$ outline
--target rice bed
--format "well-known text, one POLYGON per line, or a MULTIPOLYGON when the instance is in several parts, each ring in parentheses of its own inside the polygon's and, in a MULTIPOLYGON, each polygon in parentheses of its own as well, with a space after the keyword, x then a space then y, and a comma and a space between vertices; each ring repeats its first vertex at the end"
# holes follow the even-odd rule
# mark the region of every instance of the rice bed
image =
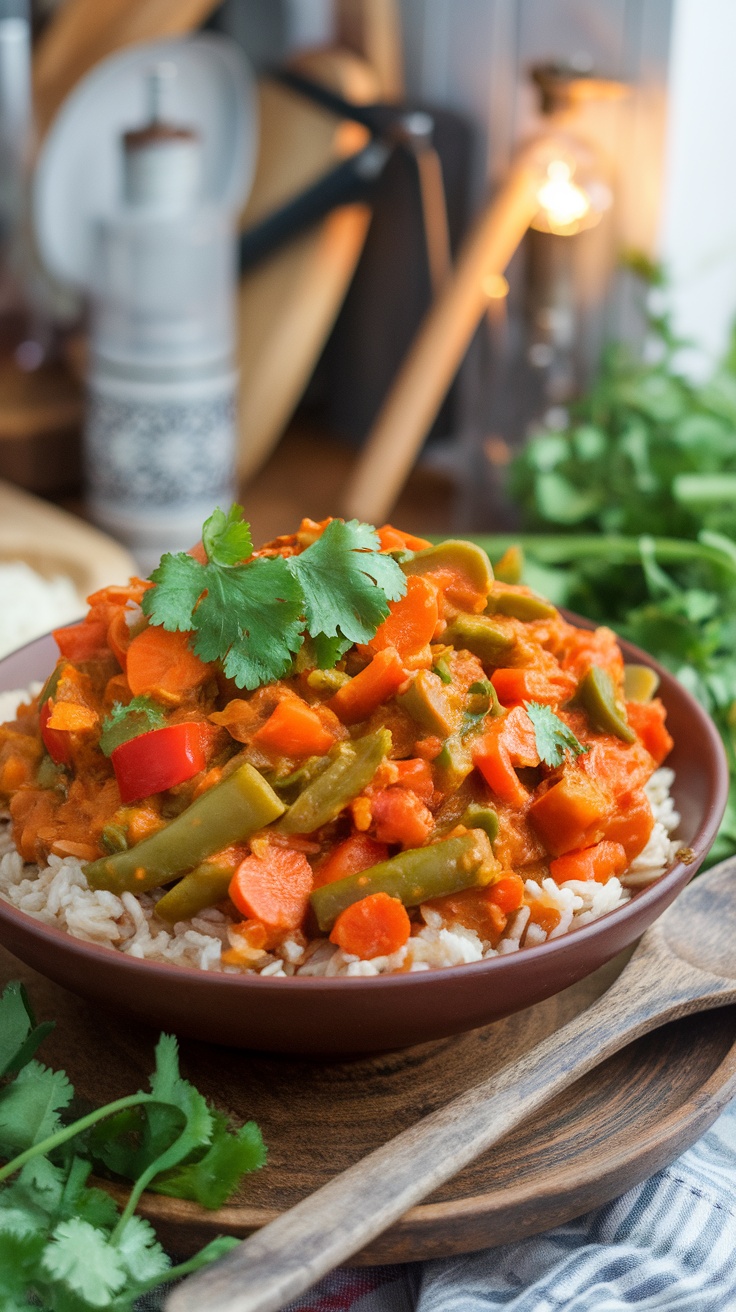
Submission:
POLYGON ((503 936, 494 947, 463 926, 445 923, 437 911, 428 906, 419 908, 424 924, 397 953, 368 960, 353 958, 323 938, 306 944, 288 939, 274 952, 253 951, 253 960, 243 968, 222 964, 222 952, 230 946, 231 919, 218 908, 207 909, 190 921, 170 927, 156 917, 155 906, 160 893, 122 896, 89 889, 78 858, 50 856, 47 868, 25 864, 13 844, 7 822, 0 830, 0 895, 18 909, 44 923, 63 930, 80 939, 123 952, 132 957, 217 972, 273 976, 371 976, 400 971, 414 972, 473 962, 518 951, 562 935, 624 905, 636 891, 657 879, 673 861, 679 845, 672 837, 680 820, 670 793, 674 772, 660 767, 645 785, 656 821, 646 847, 621 878, 613 877, 603 884, 592 881, 525 881, 529 900, 559 911, 560 921, 549 933, 532 921, 531 908, 525 905, 510 918, 503 936))

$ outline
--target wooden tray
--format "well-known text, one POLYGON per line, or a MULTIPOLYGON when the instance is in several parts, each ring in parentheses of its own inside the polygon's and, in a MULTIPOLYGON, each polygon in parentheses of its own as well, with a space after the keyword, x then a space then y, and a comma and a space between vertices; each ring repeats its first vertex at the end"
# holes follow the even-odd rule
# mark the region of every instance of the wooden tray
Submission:
MULTIPOLYGON (((540 1232, 606 1202, 670 1162, 702 1134, 736 1090, 736 1007, 678 1021, 628 1047, 543 1109, 540 1114, 445 1185, 425 1204, 414 1208, 354 1259, 357 1263, 398 1262, 446 1256, 504 1243, 540 1232)), ((184 1255, 223 1231, 244 1237, 390 1137, 539 1040, 599 996, 624 965, 625 955, 555 998, 497 1024, 463 1036, 399 1052, 349 1061, 312 1061, 245 1053, 183 1040, 182 1069, 219 1107, 239 1121, 255 1117, 269 1146, 269 1162, 262 1172, 247 1180, 241 1196, 220 1211, 207 1213, 193 1204, 151 1195, 140 1206, 169 1250, 184 1255)), ((25 980, 38 1017, 56 1019, 57 1029, 44 1043, 39 1057, 53 1066, 64 1066, 79 1093, 99 1103, 147 1085, 156 1033, 92 1008, 0 950, 0 986, 15 977, 25 980)))

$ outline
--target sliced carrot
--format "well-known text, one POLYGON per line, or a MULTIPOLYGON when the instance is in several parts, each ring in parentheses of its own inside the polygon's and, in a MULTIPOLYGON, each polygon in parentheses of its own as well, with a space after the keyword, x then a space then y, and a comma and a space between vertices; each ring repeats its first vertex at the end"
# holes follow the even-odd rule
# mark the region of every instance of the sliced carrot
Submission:
POLYGON ((72 661, 83 661, 96 657, 107 650, 107 623, 88 619, 80 623, 56 629, 53 634, 62 655, 72 661))
POLYGON ((388 856, 388 848, 386 844, 378 841, 364 833, 357 833, 350 836, 333 849, 316 870, 314 876, 314 886, 318 887, 360 872, 385 860, 388 856))
POLYGON ((508 914, 520 908, 524 899, 524 881, 518 874, 509 873, 493 883, 487 891, 489 899, 503 911, 508 914))
POLYGON ((567 853, 550 862, 550 873, 553 879, 560 884, 568 880, 592 880, 603 883, 613 876, 623 873, 629 863, 623 846, 619 843, 608 840, 603 840, 595 845, 567 853))
POLYGON ((659 766, 672 749, 673 740, 665 726, 666 711, 660 699, 657 698, 648 703, 636 702, 629 702, 626 707, 628 721, 649 753, 659 766))
POLYGON ((373 795, 370 800, 374 829, 379 842, 399 843, 405 848, 421 847, 434 829, 434 819, 431 812, 415 794, 402 787, 392 786, 373 795))
POLYGON ((344 724, 353 724, 365 719, 380 705, 395 695, 408 677, 398 652, 393 647, 388 647, 376 654, 367 666, 334 694, 327 705, 344 724))
POLYGON ((49 701, 51 709, 47 722, 48 728, 55 731, 84 732, 95 728, 98 722, 98 716, 91 708, 69 701, 49 701))
POLYGON ((428 540, 418 537, 397 529, 389 523, 377 529, 381 550, 385 552, 400 550, 418 551, 427 548, 432 545, 428 540))
POLYGON ((563 778, 533 802, 529 810, 529 819, 543 840, 550 854, 559 856, 590 843, 589 830, 609 819, 615 808, 609 797, 579 769, 572 769, 563 773, 563 778))
POLYGON ((562 666, 579 680, 585 675, 592 665, 596 665, 606 670, 618 688, 623 677, 623 659, 615 633, 610 628, 603 626, 591 631, 570 627, 566 631, 562 666))
POLYGON ((203 683, 210 675, 211 669, 198 658, 189 646, 188 634, 180 632, 170 632, 158 626, 149 626, 134 638, 127 650, 126 673, 131 692, 134 696, 150 694, 172 702, 178 701, 203 683))
POLYGON ((495 669, 490 678, 501 704, 508 707, 521 704, 526 701, 532 701, 540 704, 557 706, 572 696, 576 686, 574 680, 560 671, 558 677, 551 675, 544 670, 532 667, 516 668, 501 668, 495 669))
POLYGON ((509 711, 507 715, 491 721, 473 748, 473 761, 491 788, 501 800, 517 808, 524 807, 530 795, 517 776, 515 767, 535 766, 539 763, 533 726, 525 709, 519 706, 509 711))
POLYGON ((431 769, 427 760, 420 757, 392 762, 398 774, 397 782, 399 786, 409 789, 425 802, 431 800, 434 790, 434 785, 431 769))
POLYGON ((253 736, 253 742, 270 751, 291 757, 326 754, 336 741, 335 735, 326 728, 317 712, 299 697, 286 697, 280 701, 268 719, 253 736))
POLYGON ((260 921, 268 929, 286 932, 298 928, 305 918, 313 885, 312 869, 303 853, 281 846, 269 845, 264 855, 258 856, 251 854, 240 863, 229 886, 229 896, 243 916, 260 921))
POLYGON ((400 949, 408 941, 411 926, 407 911, 399 899, 379 891, 351 904, 338 916, 330 935, 330 941, 336 944, 346 953, 365 959, 392 954, 400 949))
POLYGON ((389 603, 390 615, 379 627, 368 645, 368 650, 374 654, 388 647, 394 647, 403 659, 416 655, 432 640, 439 617, 437 590, 428 579, 418 575, 407 578, 407 589, 405 595, 397 601, 389 603))

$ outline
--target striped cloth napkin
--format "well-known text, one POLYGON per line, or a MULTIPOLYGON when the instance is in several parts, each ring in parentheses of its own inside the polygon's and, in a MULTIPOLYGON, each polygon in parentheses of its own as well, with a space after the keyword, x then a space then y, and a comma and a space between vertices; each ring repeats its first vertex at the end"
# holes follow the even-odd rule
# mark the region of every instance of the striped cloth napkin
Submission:
MULTIPOLYGON (((728 1107, 702 1139, 667 1168, 614 1201, 556 1229, 530 1239, 460 1257, 401 1266, 344 1269, 334 1273, 301 1298, 287 1306, 290 1312, 617 1312, 736 1312, 736 1101, 728 1107)), ((141 1307, 158 1308, 162 1303, 151 1301, 141 1307)))

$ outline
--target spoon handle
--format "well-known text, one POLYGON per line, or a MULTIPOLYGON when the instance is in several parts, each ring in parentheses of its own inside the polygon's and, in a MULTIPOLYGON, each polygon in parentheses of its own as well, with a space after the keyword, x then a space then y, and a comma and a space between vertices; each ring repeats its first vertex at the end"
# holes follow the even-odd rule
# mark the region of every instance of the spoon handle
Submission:
POLYGON ((673 1018, 728 1001, 734 986, 677 962, 659 949, 654 930, 644 940, 628 967, 603 997, 525 1055, 386 1143, 239 1245, 224 1259, 180 1285, 167 1297, 166 1312, 197 1312, 206 1305, 208 1312, 275 1312, 365 1245, 418 1202, 534 1112, 543 1103, 632 1040, 673 1018))

